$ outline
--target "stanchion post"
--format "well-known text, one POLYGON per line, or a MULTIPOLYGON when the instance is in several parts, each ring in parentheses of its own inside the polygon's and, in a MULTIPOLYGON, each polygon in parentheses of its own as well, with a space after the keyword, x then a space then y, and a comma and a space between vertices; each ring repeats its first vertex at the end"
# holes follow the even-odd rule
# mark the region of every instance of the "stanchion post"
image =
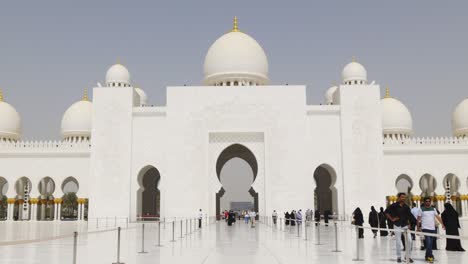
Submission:
POLYGON ((305 224, 304 225, 305 238, 306 242, 308 240, 308 236, 307 223, 308 225, 307 220, 304 221, 305 224))
POLYGON ((117 225, 117 218, 115 215, 114 220, 114 227, 118 226, 117 225))
POLYGON ((145 234, 145 225, 143 222, 142 227, 142 247, 140 252, 137 253, 149 253, 147 252, 146 252, 144 248, 145 234))
POLYGON ((112 264, 125 264, 122 262, 120 262, 120 237, 121 227, 118 227, 117 232, 118 230, 117 245, 117 261, 112 264))
POLYGON ((76 264, 77 258, 77 242, 78 232, 75 231, 74 234, 73 251, 73 264, 76 264))
POLYGON ((281 217, 279 218, 280 222, 280 230, 281 232, 282 228, 283 221, 281 217))
POLYGON ((190 235, 192 232, 192 219, 190 219, 190 235))
POLYGON ((335 250, 331 251, 334 252, 341 252, 338 248, 338 229, 336 221, 334 222, 335 238, 335 250))
POLYGON ((161 247, 161 223, 162 222, 158 221, 158 242, 157 246, 160 247, 161 247))
POLYGON ((316 245, 321 245, 321 241, 320 240, 321 236, 320 231, 320 223, 319 221, 316 225, 317 229, 316 230, 317 236, 316 234, 317 238, 317 242, 316 245))
POLYGON ((171 242, 175 242, 176 241, 175 238, 175 221, 173 221, 172 224, 172 238, 171 242))
POLYGON ((299 220, 296 220, 297 230, 297 237, 300 237, 300 227, 299 220))
POLYGON ((355 261, 362 261, 362 259, 360 259, 360 254, 359 237, 359 226, 356 225, 356 258, 352 260, 355 261))
POLYGON ((96 229, 100 228, 99 227, 99 218, 96 218, 96 229))
POLYGON ((180 223, 180 238, 183 238, 183 221, 181 218, 180 223))
POLYGON ((186 225, 185 234, 187 237, 188 231, 188 219, 186 219, 186 225))
POLYGON ((165 230, 166 225, 165 216, 163 219, 163 225, 164 223, 163 227, 165 230))

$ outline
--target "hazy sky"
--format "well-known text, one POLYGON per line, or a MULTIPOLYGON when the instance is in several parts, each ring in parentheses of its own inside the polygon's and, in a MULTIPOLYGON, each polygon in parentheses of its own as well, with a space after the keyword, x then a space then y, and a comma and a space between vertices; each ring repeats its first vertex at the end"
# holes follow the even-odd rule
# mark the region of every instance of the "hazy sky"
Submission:
POLYGON ((130 70, 134 84, 143 88, 148 94, 150 104, 165 105, 165 87, 172 85, 200 85, 203 78, 203 63, 205 54, 211 43, 231 28, 233 16, 238 16, 240 29, 254 37, 264 48, 269 58, 271 84, 304 84, 308 86, 308 102, 315 104, 323 101, 323 94, 333 81, 339 81, 342 68, 354 55, 367 68, 370 81, 375 80, 383 86, 388 85, 393 96, 403 101, 412 112, 416 135, 451 135, 451 115, 455 106, 468 95, 468 64, 468 1, 357 1, 219 1, 83 1, 63 1, 2 1, 0 9, 0 86, 4 92, 6 101, 12 104, 23 117, 23 139, 58 139, 62 114, 74 102, 80 99, 84 88, 91 88, 98 82, 104 82, 106 70, 119 59, 130 70))

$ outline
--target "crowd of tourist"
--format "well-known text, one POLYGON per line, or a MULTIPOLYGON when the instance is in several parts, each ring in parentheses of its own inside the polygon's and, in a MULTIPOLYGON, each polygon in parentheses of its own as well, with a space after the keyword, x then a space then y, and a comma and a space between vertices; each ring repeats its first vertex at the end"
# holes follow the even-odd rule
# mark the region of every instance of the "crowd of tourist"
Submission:
MULTIPOLYGON (((433 250, 437 250, 437 239, 434 235, 438 233, 440 229, 445 230, 445 235, 459 236, 459 230, 461 227, 459 221, 459 216, 457 212, 450 203, 445 203, 442 214, 437 208, 433 206, 431 197, 424 197, 423 203, 419 208, 414 202, 411 209, 406 202, 407 198, 405 193, 399 193, 397 201, 386 208, 381 207, 379 212, 372 206, 368 218, 368 222, 372 229, 373 236, 375 239, 379 233, 381 237, 391 236, 395 236, 396 248, 397 262, 402 262, 402 252, 408 247, 409 262, 413 264, 412 253, 413 244, 417 239, 417 234, 413 233, 405 236, 406 230, 422 232, 425 234, 419 234, 421 238, 421 250, 425 250, 425 260, 429 262, 434 262, 433 250)), ((462 247, 459 239, 450 238, 446 238, 446 251, 465 251, 462 247)), ((360 208, 356 208, 353 213, 353 217, 352 224, 362 227, 364 224, 364 217, 360 208)), ((364 229, 359 227, 358 238, 364 238, 364 229)))

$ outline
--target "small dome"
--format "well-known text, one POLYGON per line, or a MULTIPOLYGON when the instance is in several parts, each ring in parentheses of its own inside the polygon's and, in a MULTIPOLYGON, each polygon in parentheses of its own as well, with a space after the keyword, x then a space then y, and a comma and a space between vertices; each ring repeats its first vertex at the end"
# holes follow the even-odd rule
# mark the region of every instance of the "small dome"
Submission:
POLYGON ((366 84, 367 82, 367 72, 363 65, 357 62, 356 62, 354 58, 353 61, 345 66, 342 72, 342 79, 344 84, 352 85, 353 84, 366 84))
POLYGON ((338 88, 336 85, 334 85, 327 90, 325 94, 325 104, 329 105, 334 104, 334 95, 338 88))
POLYGON ((385 97, 381 100, 382 114, 382 119, 383 135, 398 135, 411 136, 413 133, 412 118, 411 114, 408 109, 403 103, 396 99, 389 96, 387 87, 387 93, 385 97))
POLYGON ((119 63, 117 63, 109 68, 106 74, 106 81, 107 87, 129 87, 130 85, 130 74, 126 67, 119 63))
POLYGON ((3 101, 3 95, 0 90, 0 140, 13 140, 15 141, 21 138, 21 119, 19 113, 9 104, 3 101))
POLYGON ((77 102, 71 105, 65 112, 62 119, 61 126, 61 133, 63 138, 66 139, 78 137, 77 138, 83 137, 88 138, 92 137, 91 136, 92 122, 92 103, 87 98, 86 93, 83 100, 77 102))
POLYGON ((233 30, 223 35, 212 44, 206 55, 204 65, 204 84, 209 85, 263 85, 268 83, 268 62, 267 57, 263 49, 255 39, 244 33, 239 31, 237 27, 237 20, 235 17, 233 30))
POLYGON ((146 105, 147 103, 147 96, 145 92, 140 88, 135 88, 135 92, 139 95, 140 99, 140 105, 146 105))
POLYGON ((452 118, 452 123, 453 135, 457 137, 467 137, 468 135, 468 98, 466 99, 465 99, 457 105, 453 113, 452 118))

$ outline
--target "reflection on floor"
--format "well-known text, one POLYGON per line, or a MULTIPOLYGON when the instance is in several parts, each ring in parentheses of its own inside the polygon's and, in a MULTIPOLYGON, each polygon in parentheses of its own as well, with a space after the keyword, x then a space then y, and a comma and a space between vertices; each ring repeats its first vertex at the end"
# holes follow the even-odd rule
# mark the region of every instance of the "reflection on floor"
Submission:
MULTIPOLYGON (((332 252, 335 248, 334 226, 320 227, 320 245, 318 245, 317 233, 314 226, 308 228, 308 240, 305 240, 305 233, 303 227, 299 238, 296 229, 281 230, 258 223, 255 229, 241 222, 228 226, 223 222, 212 224, 186 235, 186 223, 176 222, 174 237, 176 241, 172 243, 172 224, 161 225, 161 247, 156 246, 158 242, 157 224, 145 223, 145 249, 148 253, 140 254, 142 244, 141 224, 130 224, 129 229, 122 230, 121 251, 120 261, 126 263, 186 263, 225 264, 234 263, 238 264, 257 263, 353 263, 352 259, 356 258, 356 247, 355 232, 344 225, 349 223, 338 223, 340 252, 332 252), (180 230, 182 226, 182 239, 180 230)), ((72 236, 61 239, 32 243, 24 245, 0 245, 0 263, 44 263, 53 264, 72 263, 73 247, 73 238, 72 236)), ((41 238, 66 234, 70 234, 74 231, 82 232, 87 229, 87 225, 70 222, 54 223, 47 222, 25 223, 4 223, 0 224, 0 244, 5 241, 41 238)), ((111 263, 116 261, 117 249, 117 231, 99 233, 79 235, 77 252, 77 263, 111 263)), ((370 231, 366 230, 365 239, 360 241, 362 263, 396 263, 394 237, 372 238, 370 231)), ((468 253, 438 250, 434 253, 438 263, 468 263, 468 253)), ((423 262, 424 252, 417 249, 414 253, 414 259, 418 262, 423 262)), ((444 248, 446 243, 442 240, 438 240, 439 248, 444 248)), ((468 249, 468 241, 463 241, 463 245, 468 249)), ((421 242, 417 241, 415 246, 419 248, 421 242)), ((90 226, 89 230, 95 229, 90 226)))

